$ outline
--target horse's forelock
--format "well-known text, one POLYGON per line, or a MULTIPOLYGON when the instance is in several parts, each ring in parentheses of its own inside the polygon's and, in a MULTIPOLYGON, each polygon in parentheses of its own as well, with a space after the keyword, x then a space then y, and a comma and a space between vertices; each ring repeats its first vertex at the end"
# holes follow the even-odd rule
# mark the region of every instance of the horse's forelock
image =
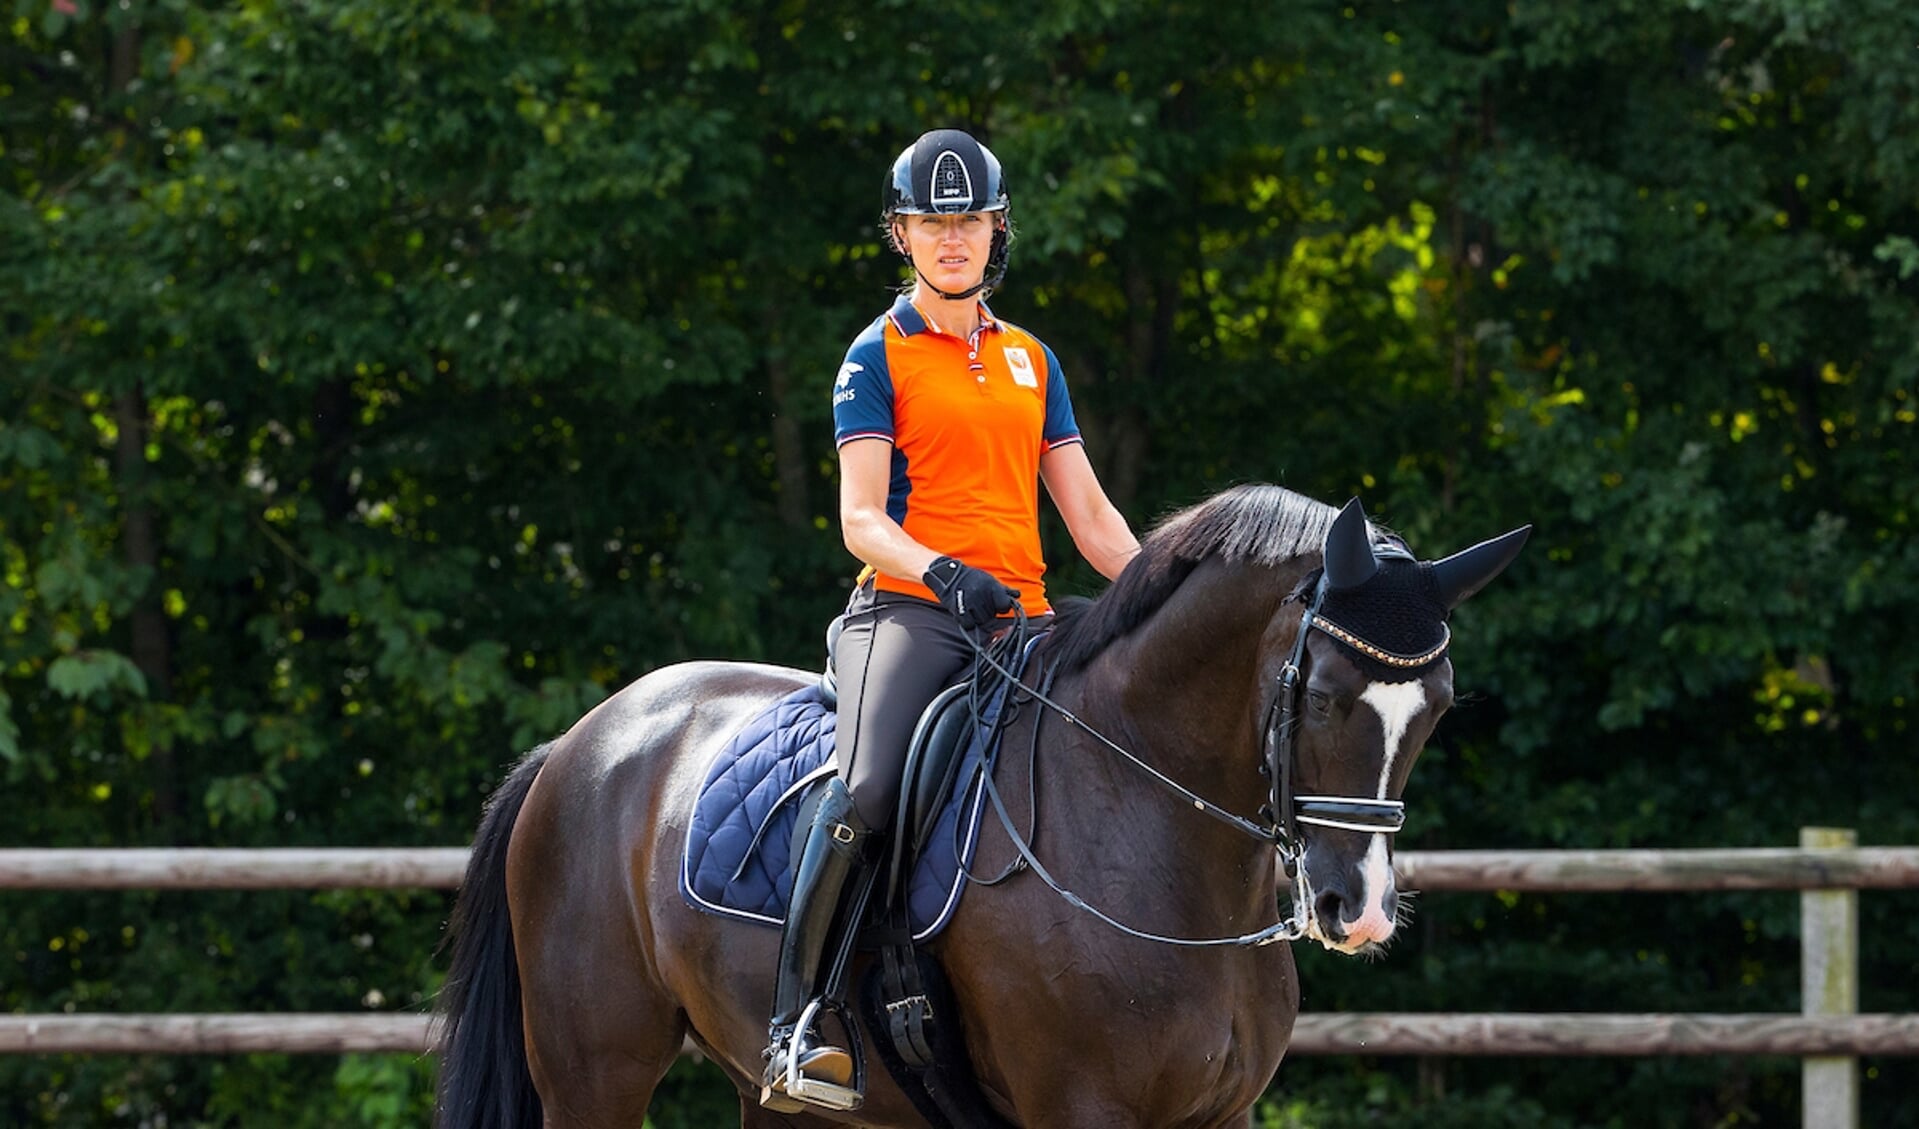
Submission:
POLYGON ((1136 628, 1167 602, 1198 564, 1207 559, 1275 566, 1307 553, 1320 551, 1337 509, 1270 483, 1236 486, 1165 519, 1142 541, 1140 552, 1108 590, 1094 600, 1059 607, 1050 647, 1056 670, 1063 673, 1082 668, 1114 641, 1136 628))

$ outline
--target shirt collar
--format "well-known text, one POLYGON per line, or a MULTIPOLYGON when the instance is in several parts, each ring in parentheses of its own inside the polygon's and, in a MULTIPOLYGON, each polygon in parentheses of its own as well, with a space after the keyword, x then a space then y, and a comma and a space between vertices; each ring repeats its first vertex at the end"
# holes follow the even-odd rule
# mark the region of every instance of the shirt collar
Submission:
MULTIPOLYGON (((925 332, 943 333, 939 326, 904 294, 897 298, 888 315, 902 336, 910 337, 925 332)), ((981 301, 978 306, 982 321, 982 330, 999 331, 1002 327, 985 302, 981 301)))

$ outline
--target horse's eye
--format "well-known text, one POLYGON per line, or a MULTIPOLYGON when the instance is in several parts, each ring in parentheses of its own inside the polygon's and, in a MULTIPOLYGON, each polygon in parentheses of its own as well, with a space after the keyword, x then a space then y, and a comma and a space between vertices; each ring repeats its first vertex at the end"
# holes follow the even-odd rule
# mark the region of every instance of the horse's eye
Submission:
POLYGON ((1307 695, 1308 704, 1313 713, 1324 714, 1330 710, 1332 703, 1331 695, 1319 690, 1308 690, 1307 695))

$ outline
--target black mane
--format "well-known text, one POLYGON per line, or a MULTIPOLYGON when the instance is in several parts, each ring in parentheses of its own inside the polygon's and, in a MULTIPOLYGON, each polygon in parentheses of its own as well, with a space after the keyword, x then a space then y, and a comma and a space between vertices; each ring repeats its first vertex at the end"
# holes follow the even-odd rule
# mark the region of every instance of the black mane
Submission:
POLYGON ((1337 509, 1273 484, 1239 485, 1169 517, 1142 541, 1140 552, 1105 593, 1091 601, 1063 601, 1047 649, 1057 672, 1066 673, 1085 666, 1111 643, 1135 629, 1163 605, 1201 561, 1210 558, 1275 566, 1306 553, 1320 551, 1337 509))

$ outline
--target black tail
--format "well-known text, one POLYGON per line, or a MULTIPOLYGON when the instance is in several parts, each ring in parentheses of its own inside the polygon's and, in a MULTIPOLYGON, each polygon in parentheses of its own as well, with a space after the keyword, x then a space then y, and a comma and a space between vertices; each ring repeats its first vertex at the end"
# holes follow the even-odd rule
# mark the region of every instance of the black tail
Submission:
POLYGON ((542 1106, 527 1066, 522 1024, 521 989, 507 905, 505 870, 507 845, 524 801, 552 746, 546 745, 529 752, 487 802, 443 946, 452 944, 451 967, 438 999, 441 1018, 440 1069, 435 1125, 439 1129, 538 1129, 543 1120, 542 1106))

